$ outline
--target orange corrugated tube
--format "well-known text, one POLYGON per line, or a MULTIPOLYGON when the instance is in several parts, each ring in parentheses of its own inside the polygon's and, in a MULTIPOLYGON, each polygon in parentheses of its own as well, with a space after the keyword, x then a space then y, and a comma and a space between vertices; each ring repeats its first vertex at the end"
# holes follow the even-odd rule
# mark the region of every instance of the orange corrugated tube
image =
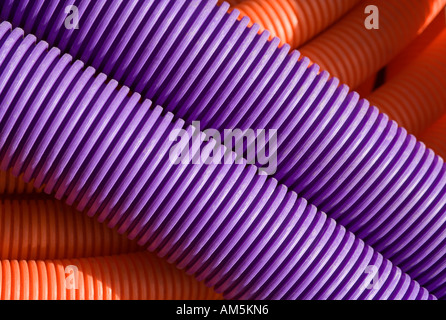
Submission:
POLYGON ((386 80, 391 80, 400 72, 414 61, 435 39, 443 30, 446 26, 446 12, 444 8, 422 33, 413 41, 399 54, 386 66, 386 80))
POLYGON ((32 183, 25 183, 22 178, 18 178, 12 175, 11 171, 4 172, 6 171, 0 171, 0 195, 24 194, 39 192, 42 190, 38 190, 33 187, 32 183))
POLYGON ((137 253, 115 256, 59 260, 19 260, 0 260, 0 300, 7 300, 158 300, 198 299, 202 300, 221 299, 221 295, 215 293, 212 289, 206 288, 202 282, 198 282, 192 277, 164 261, 147 252, 137 253))
POLYGON ((77 211, 57 200, 49 199, 22 199, 18 200, 0 199, 0 259, 40 259, 62 259, 112 255, 141 251, 145 250, 124 235, 118 234, 116 230, 111 229, 86 215, 77 211))
POLYGON ((240 10, 240 18, 246 16, 250 18, 250 27, 253 23, 257 23, 261 26, 259 32, 263 32, 266 28, 271 34, 270 38, 276 36, 281 40, 281 44, 288 43, 291 47, 291 49, 295 49, 315 36, 336 21, 360 1, 358 0, 244 0, 233 7, 231 12, 234 8, 240 10))
POLYGON ((355 89, 356 92, 362 97, 370 95, 373 91, 375 87, 375 82, 376 84, 378 74, 376 73, 374 74, 363 82, 363 83, 356 88, 355 89))
POLYGON ((300 52, 319 65, 333 76, 338 77, 340 81, 348 85, 352 88, 355 88, 383 67, 423 31, 439 12, 445 4, 446 0, 367 0, 362 2, 336 24, 301 48, 300 52), (379 29, 368 30, 365 26, 365 20, 369 15, 365 13, 365 9, 370 5, 375 5, 379 10, 379 29))
POLYGON ((411 65, 408 66, 390 81, 376 90, 373 94, 368 97, 371 103, 377 106, 383 112, 387 114, 394 120, 413 134, 418 137, 445 113, 446 99, 446 28, 411 65))
MULTIPOLYGON (((420 140, 424 142, 427 146, 435 151, 435 152, 446 160, 446 114, 445 114, 431 126, 421 135, 420 140)), ((446 110, 446 105, 445 108, 446 110)))

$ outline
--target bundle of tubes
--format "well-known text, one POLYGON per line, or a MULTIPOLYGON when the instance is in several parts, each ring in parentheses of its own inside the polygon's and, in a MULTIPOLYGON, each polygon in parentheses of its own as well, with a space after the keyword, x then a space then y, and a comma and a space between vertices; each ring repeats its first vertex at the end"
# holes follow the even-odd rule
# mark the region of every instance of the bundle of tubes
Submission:
POLYGON ((127 1, 111 0, 0 0, 0 273, 0 299, 388 299, 433 300, 446 298, 446 144, 446 0, 241 0, 226 2, 214 0, 127 1), (270 144, 276 139, 277 150, 264 153, 268 166, 248 152, 257 143, 238 135, 228 148, 226 138, 208 132, 223 132, 228 129, 257 132, 272 128, 278 135, 262 138, 270 144), (66 26, 67 8, 75 8, 79 16, 72 29, 66 26), (376 9, 375 28, 366 28, 364 20, 376 9))

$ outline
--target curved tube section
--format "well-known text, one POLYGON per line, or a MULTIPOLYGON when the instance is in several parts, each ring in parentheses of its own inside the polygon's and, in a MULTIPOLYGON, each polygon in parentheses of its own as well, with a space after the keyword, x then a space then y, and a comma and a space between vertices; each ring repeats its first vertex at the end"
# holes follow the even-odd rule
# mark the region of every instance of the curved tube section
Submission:
POLYGON ((246 0, 234 5, 232 9, 237 9, 240 13, 240 17, 247 16, 251 20, 249 26, 255 23, 260 24, 260 33, 267 29, 270 33, 270 39, 277 36, 281 41, 281 46, 285 43, 289 44, 291 49, 295 49, 314 37, 335 22, 357 4, 360 0, 314 0, 310 1, 306 0, 246 0))
POLYGON ((446 28, 441 32, 435 39, 412 63, 402 70, 397 75, 375 91, 368 98, 371 102, 397 122, 411 133, 418 137, 446 112, 446 28))
POLYGON ((113 256, 75 259, 53 260, 0 260, 0 300, 180 300, 214 300, 221 299, 221 296, 178 269, 147 252, 113 256))
POLYGON ((0 260, 34 260, 84 258, 98 256, 105 256, 136 252, 144 250, 133 241, 129 241, 126 237, 118 234, 117 232, 62 203, 53 199, 26 199, 12 200, 4 199, 0 200, 0 260))
MULTIPOLYGON (((223 164, 224 154, 235 161, 236 155, 219 147, 216 140, 205 141, 204 133, 198 135, 202 143, 198 149, 188 146, 194 129, 159 107, 153 107, 137 93, 129 94, 129 87, 118 88, 118 83, 77 61, 53 48, 48 51, 48 43, 36 41, 34 36, 23 37, 23 29, 10 30, 10 25, 3 23, 0 27, 0 126, 0 161, 2 169, 12 168, 14 175, 24 174, 25 181, 33 180, 36 187, 45 185, 44 190, 88 213, 122 233, 127 232, 130 238, 183 269, 230 299, 436 299, 428 291, 361 240, 274 179, 258 174, 255 166, 243 164, 223 164), (187 162, 175 163, 175 159, 198 155, 199 149, 201 162, 193 166, 187 162), (175 137, 186 138, 186 144, 180 144, 175 137)), ((436 275, 426 269, 419 270, 422 276, 431 277, 436 275)), ((433 277, 434 284, 442 284, 442 276, 433 277)), ((426 260, 425 264, 415 264, 416 269, 433 261, 426 260)))
POLYGON ((382 68, 415 39, 430 23, 446 4, 446 0, 423 0, 419 1, 403 0, 380 0, 376 1, 364 0, 338 22, 323 33, 299 49, 303 55, 308 57, 342 82, 354 88, 359 85, 382 68), (378 29, 368 29, 372 26, 366 26, 366 18, 374 13, 375 24, 379 18, 378 29), (365 13, 369 5, 374 6, 372 11, 365 13))

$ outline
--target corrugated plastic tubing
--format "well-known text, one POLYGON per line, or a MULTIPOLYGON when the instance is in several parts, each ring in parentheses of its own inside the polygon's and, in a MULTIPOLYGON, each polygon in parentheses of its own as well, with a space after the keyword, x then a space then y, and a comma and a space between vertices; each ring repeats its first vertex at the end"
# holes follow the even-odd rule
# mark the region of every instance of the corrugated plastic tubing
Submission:
MULTIPOLYGON (((286 45, 278 49, 278 38, 268 42, 268 33, 257 34, 258 27, 246 28, 248 19, 237 20, 236 13, 227 14, 228 4, 215 7, 215 2, 195 1, 143 2, 92 2, 88 8, 83 2, 77 2, 81 13, 88 9, 88 18, 78 31, 66 30, 63 24, 65 17, 63 3, 35 1, 32 8, 16 3, 14 12, 11 3, 4 5, 1 12, 3 18, 10 19, 16 24, 26 23, 27 30, 49 40, 52 44, 79 57, 137 92, 142 92, 143 99, 148 97, 188 123, 200 119, 202 129, 211 128, 276 128, 279 132, 279 165, 275 177, 362 238, 415 278, 420 279, 433 291, 445 285, 440 270, 446 259, 443 254, 445 204, 446 200, 444 161, 373 107, 343 86, 338 87, 339 81, 331 78, 316 65, 310 67, 308 58, 299 59, 299 52, 290 53, 286 45)), ((22 35, 17 31, 13 34, 18 40, 22 35)), ((14 174, 19 175, 21 170, 17 168, 14 174)), ((26 177, 32 179, 30 171, 26 177)))
POLYGON ((431 148, 435 151, 446 160, 446 113, 430 127, 421 135, 421 139, 427 146, 431 148))
POLYGON ((309 58, 342 82, 354 88, 358 86, 370 76, 378 71, 388 63, 426 28, 446 3, 444 0, 364 0, 343 18, 319 36, 300 48, 301 53, 309 58), (364 12, 367 5, 375 5, 379 10, 379 30, 368 30, 365 26, 365 20, 367 16, 364 12))
MULTIPOLYGON (((174 165, 168 158, 174 142, 169 138, 174 129, 186 128, 191 135, 193 127, 187 127, 181 119, 175 120, 172 113, 165 113, 161 107, 150 108, 149 100, 140 103, 141 96, 136 93, 130 95, 128 86, 117 89, 118 83, 88 67, 66 55, 61 56, 57 47, 47 51, 48 44, 29 35, 24 38, 22 29, 11 30, 9 23, 1 23, 0 28, 0 159, 3 170, 12 167, 14 173, 24 173, 25 182, 34 178, 36 187, 45 184, 45 191, 71 204, 122 232, 176 265, 230 299, 436 299, 428 291, 358 238, 274 179, 258 174, 256 166, 221 164, 174 165), (368 269, 374 265, 380 281, 378 287, 366 288, 374 276, 368 269)), ((216 143, 212 140, 201 145, 202 160, 206 161, 206 151, 216 143)), ((191 147, 193 157, 199 151, 191 147)))
POLYGON ((0 259, 15 260, 28 260, 65 259, 115 255, 145 250, 132 241, 84 214, 77 212, 71 207, 53 199, 23 199, 17 200, 1 199, 0 204, 0 259))
POLYGON ((26 194, 37 193, 41 192, 41 190, 35 189, 31 183, 25 183, 21 177, 18 178, 13 176, 10 172, 0 171, 0 195, 26 194))
POLYGON ((443 8, 437 16, 422 33, 413 41, 400 53, 390 62, 386 66, 386 81, 393 79, 397 75, 405 68, 411 64, 435 39, 446 27, 446 19, 445 17, 446 13, 443 8))
POLYGON ((295 49, 325 29, 336 21, 357 4, 360 0, 314 0, 310 1, 306 0, 247 0, 238 2, 231 10, 236 9, 240 11, 240 17, 245 16, 249 17, 251 21, 249 27, 254 23, 259 23, 261 33, 266 29, 271 33, 270 37, 278 37, 281 41, 281 45, 288 43, 291 47, 291 49, 295 49))
POLYGON ((158 300, 221 299, 220 295, 205 287, 203 283, 196 282, 194 278, 180 271, 173 266, 147 252, 122 255, 75 259, 26 261, 22 260, 0 260, 0 300, 158 300), (76 284, 78 289, 73 289, 76 284))
POLYGON ((368 97, 370 101, 411 133, 418 137, 426 130, 446 112, 446 27, 431 44, 424 50, 420 56, 391 80, 387 82, 368 97))
MULTIPOLYGON (((80 295, 70 294, 71 298, 86 299, 84 292, 96 292, 94 297, 86 296, 95 299, 115 298, 138 299, 214 299, 221 297, 183 272, 163 262, 157 257, 149 253, 142 255, 130 255, 119 257, 103 257, 113 255, 133 253, 144 249, 114 230, 79 212, 57 200, 49 199, 29 199, 32 195, 18 200, 2 199, 0 205, 0 259, 5 261, 0 262, 0 299, 34 299, 57 298, 48 293, 48 286, 56 288, 64 284, 65 277, 63 271, 66 265, 73 264, 80 268, 86 264, 95 268, 90 269, 86 268, 83 277, 88 280, 80 284, 80 295), (133 280, 142 281, 140 290, 129 295, 129 288, 119 288, 123 286, 138 288, 138 284, 129 284, 133 280), (58 267, 62 267, 62 277, 49 277, 58 267), (69 261, 16 261, 19 260, 48 260, 77 259, 69 261), (104 269, 105 261, 113 261, 109 266, 113 272, 109 273, 106 265, 104 269), (31 270, 39 263, 46 269, 31 270), (139 268, 142 261, 145 272, 145 276, 139 268), (107 290, 108 297, 100 296, 107 290), (96 257, 88 260, 79 258, 96 257), (152 274, 157 278, 154 282, 152 274)), ((61 294, 66 294, 60 290, 55 290, 61 294)))

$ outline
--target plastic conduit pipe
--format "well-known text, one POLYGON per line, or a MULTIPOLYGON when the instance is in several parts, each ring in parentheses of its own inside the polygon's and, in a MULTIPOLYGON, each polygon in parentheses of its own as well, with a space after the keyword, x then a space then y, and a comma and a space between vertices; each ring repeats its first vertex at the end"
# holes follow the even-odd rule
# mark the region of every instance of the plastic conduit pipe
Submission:
MULTIPOLYGON (((184 127, 184 121, 157 107, 151 109, 149 100, 140 103, 140 94, 130 94, 127 86, 117 90, 118 83, 102 74, 95 75, 95 70, 78 61, 71 63, 71 57, 54 48, 48 51, 46 42, 35 43, 35 37, 30 35, 22 39, 23 30, 9 31, 10 24, 2 23, 0 27, 0 103, 1 109, 0 159, 3 168, 13 167, 13 172, 24 173, 25 182, 34 178, 36 187, 45 184, 45 191, 53 194, 113 227, 165 258, 231 299, 436 299, 433 295, 358 238, 274 179, 258 174, 256 166, 222 164, 176 165, 169 159, 173 143, 171 136, 175 129, 185 128, 192 134, 193 127, 184 127), (377 286, 369 284, 376 274, 380 276, 377 286)), ((212 140, 201 145, 199 150, 205 162, 216 142, 212 140)), ((195 157, 197 149, 186 147, 195 157)))
POLYGON ((391 80, 386 83, 371 94, 368 99, 382 111, 386 113, 409 131, 418 137, 446 112, 445 108, 446 102, 446 27, 429 46, 420 54, 418 58, 409 65, 391 80))
POLYGON ((113 256, 75 259, 26 261, 22 260, 0 260, 0 300, 155 300, 191 299, 208 300, 222 299, 220 295, 205 287, 203 283, 196 282, 192 277, 185 274, 171 265, 147 252, 113 256))
POLYGON ((288 43, 292 49, 296 49, 332 24, 359 2, 359 0, 314 0, 310 1, 306 0, 247 0, 238 2, 231 10, 236 9, 240 11, 240 15, 249 17, 251 21, 249 26, 257 22, 260 26, 260 32, 267 30, 271 33, 270 37, 278 37, 281 41, 281 45, 288 43))
POLYGON ((31 183, 25 183, 21 177, 17 178, 12 175, 11 172, 0 171, 0 195, 26 194, 36 193, 40 193, 41 191, 34 188, 31 183))
POLYGON ((354 88, 358 86, 370 76, 378 71, 383 67, 421 33, 434 18, 446 3, 446 0, 424 0, 420 1, 404 0, 364 0, 334 25, 319 36, 300 48, 301 53, 306 56, 346 84, 354 88), (367 5, 375 5, 379 10, 379 30, 369 30, 364 26, 367 16, 364 12, 367 5))
POLYGON ((77 212, 59 201, 49 200, 25 200, 17 201, 3 200, 0 206, 0 244, 0 294, 1 299, 62 299, 66 298, 86 299, 215 299, 221 297, 194 279, 149 253, 137 255, 126 255, 115 257, 107 257, 111 255, 126 254, 144 250, 132 241, 83 214, 77 212), (74 273, 73 264, 79 272, 79 290, 61 290, 65 285, 67 276, 64 271, 66 267, 74 273), (23 261, 26 260, 46 260, 49 259, 58 261, 23 261), (93 259, 79 259, 79 258, 94 257, 93 259))
MULTIPOLYGON (((101 288, 97 286, 93 288, 90 284, 91 280, 81 286, 81 290, 92 290, 97 292, 95 299, 103 299, 100 295, 102 290, 106 290, 116 298, 122 296, 120 292, 127 293, 128 289, 119 289, 119 279, 124 279, 124 285, 130 286, 128 279, 134 277, 134 271, 132 263, 128 263, 132 256, 98 258, 104 256, 130 253, 145 250, 134 242, 92 219, 57 200, 41 199, 31 199, 32 195, 28 195, 17 200, 2 199, 0 205, 0 258, 3 262, 3 266, 12 269, 5 273, 2 281, 2 265, 0 261, 0 297, 17 297, 30 299, 37 298, 43 299, 49 296, 46 287, 54 285, 60 286, 65 284, 59 280, 66 279, 66 274, 61 278, 56 277, 53 284, 42 284, 45 274, 35 278, 28 278, 30 270, 37 264, 47 265, 47 269, 39 269, 40 272, 47 272, 54 267, 56 270, 60 261, 26 261, 8 261, 12 260, 22 260, 71 259, 77 258, 96 257, 90 260, 91 265, 101 263, 111 259, 116 266, 117 271, 107 274, 107 267, 105 273, 98 273, 96 268, 85 276, 92 277, 94 282, 102 283, 104 279, 113 280, 109 275, 113 275, 118 280, 113 283, 104 283, 101 288), (25 271, 25 281, 15 273, 17 264, 21 265, 21 276, 25 271), (18 287, 25 290, 19 293, 18 287), (27 264, 28 270, 22 268, 27 264)), ((142 299, 170 299, 174 298, 185 299, 214 299, 219 297, 204 286, 182 272, 163 262, 159 262, 157 257, 133 256, 133 261, 142 261, 148 274, 155 273, 157 279, 161 277, 162 281, 158 280, 154 285, 143 282, 141 289, 133 298, 142 299), (149 295, 145 296, 144 289, 149 295), (151 261, 151 266, 146 264, 151 261)), ((136 274, 138 281, 145 281, 144 274, 141 278, 140 269, 136 274)))
POLYGON ((446 160, 446 115, 444 115, 431 126, 421 135, 421 139, 426 145, 434 150, 441 156, 446 160))
POLYGON ((386 66, 386 81, 393 79, 397 75, 405 68, 411 64, 435 39, 446 27, 446 13, 443 8, 437 16, 421 34, 413 41, 386 66))
POLYGON ((46 200, 42 199, 33 200, 27 199, 14 200, 2 199, 0 203, 0 259, 29 260, 60 259, 83 258, 97 256, 104 256, 128 253, 145 250, 127 238, 84 214, 77 212, 71 207, 65 205, 61 202, 53 199, 46 200))
POLYGON ((443 161, 387 118, 354 93, 349 94, 346 86, 338 87, 338 79, 329 79, 328 72, 319 73, 318 65, 308 68, 309 60, 305 58, 298 60, 299 54, 295 51, 289 54, 286 45, 278 49, 278 38, 268 42, 268 34, 258 35, 255 27, 246 29, 247 19, 238 20, 234 13, 226 14, 227 3, 215 8, 212 2, 200 1, 143 2, 91 2, 89 7, 83 2, 78 3, 80 12, 89 11, 88 20, 78 34, 64 28, 64 7, 58 2, 34 2, 32 8, 16 3, 18 10, 12 11, 10 3, 3 7, 1 15, 19 23, 25 21, 28 29, 49 39, 63 49, 84 57, 84 61, 97 65, 134 90, 143 92, 143 97, 150 97, 190 123, 194 120, 201 120, 202 129, 213 128, 221 131, 225 128, 277 128, 279 132, 279 162, 276 177, 352 231, 356 233, 413 276, 423 280, 434 269, 435 280, 426 280, 433 290, 443 285, 438 269, 445 259, 442 255, 444 237, 441 233, 445 212, 445 175, 443 161))

